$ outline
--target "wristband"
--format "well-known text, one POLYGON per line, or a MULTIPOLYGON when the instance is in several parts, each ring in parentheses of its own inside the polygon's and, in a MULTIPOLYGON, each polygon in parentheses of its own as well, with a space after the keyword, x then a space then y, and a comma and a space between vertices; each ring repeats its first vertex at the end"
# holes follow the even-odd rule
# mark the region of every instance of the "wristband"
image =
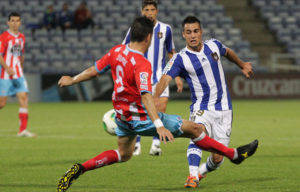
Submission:
POLYGON ((157 119, 153 122, 156 128, 163 127, 164 126, 161 120, 159 119, 157 119))

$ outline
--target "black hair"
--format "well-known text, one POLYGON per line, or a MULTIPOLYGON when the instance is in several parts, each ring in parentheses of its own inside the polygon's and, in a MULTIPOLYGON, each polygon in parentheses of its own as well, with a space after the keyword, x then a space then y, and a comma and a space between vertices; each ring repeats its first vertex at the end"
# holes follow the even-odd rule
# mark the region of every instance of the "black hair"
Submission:
POLYGON ((193 16, 188 16, 183 20, 182 25, 182 29, 184 29, 184 25, 188 23, 188 24, 197 23, 199 24, 201 30, 202 26, 201 28, 201 23, 199 19, 197 17, 193 16))
POLYGON ((147 36, 148 35, 153 33, 153 29, 154 25, 153 21, 144 16, 140 16, 140 17, 135 18, 131 26, 130 35, 131 42, 142 42, 147 36))
POLYGON ((150 5, 156 6, 155 7, 157 10, 157 1, 155 0, 143 0, 142 5, 142 10, 145 6, 150 5))
POLYGON ((8 22, 11 18, 11 17, 15 16, 16 17, 20 17, 21 20, 21 15, 19 13, 15 12, 11 12, 8 16, 8 22))

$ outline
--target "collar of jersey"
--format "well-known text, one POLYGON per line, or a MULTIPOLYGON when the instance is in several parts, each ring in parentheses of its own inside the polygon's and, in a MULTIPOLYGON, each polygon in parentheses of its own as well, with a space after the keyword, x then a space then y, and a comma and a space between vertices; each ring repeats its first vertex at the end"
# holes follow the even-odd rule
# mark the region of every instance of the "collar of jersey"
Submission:
POLYGON ((204 43, 203 46, 201 50, 199 52, 193 51, 187 48, 187 45, 185 48, 186 51, 191 53, 194 54, 199 55, 203 53, 204 49, 204 43))
POLYGON ((144 54, 143 53, 133 49, 129 48, 128 44, 126 44, 126 48, 131 52, 133 52, 141 55, 144 56, 144 54))
POLYGON ((13 36, 17 38, 19 36, 20 32, 17 33, 19 34, 14 35, 16 34, 14 34, 9 30, 7 30, 8 33, 13 36))

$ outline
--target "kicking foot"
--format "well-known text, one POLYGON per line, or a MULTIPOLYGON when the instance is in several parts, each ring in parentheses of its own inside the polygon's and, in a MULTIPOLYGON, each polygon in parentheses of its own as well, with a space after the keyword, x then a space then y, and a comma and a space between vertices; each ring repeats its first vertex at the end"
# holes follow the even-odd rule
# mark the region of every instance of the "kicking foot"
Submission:
POLYGON ((65 192, 76 179, 83 173, 83 169, 84 169, 82 165, 77 163, 76 163, 62 176, 58 183, 57 190, 57 192, 65 192))
POLYGON ((230 161, 233 163, 238 164, 239 164, 247 158, 253 155, 255 152, 258 146, 258 140, 254 140, 254 141, 246 145, 238 147, 236 150, 237 150, 238 156, 236 159, 230 161))

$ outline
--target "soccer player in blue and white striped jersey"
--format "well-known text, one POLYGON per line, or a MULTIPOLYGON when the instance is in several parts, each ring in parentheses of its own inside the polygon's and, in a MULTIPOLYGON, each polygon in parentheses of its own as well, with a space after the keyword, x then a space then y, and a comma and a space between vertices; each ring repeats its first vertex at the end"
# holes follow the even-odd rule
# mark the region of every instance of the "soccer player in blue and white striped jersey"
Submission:
MULTIPOLYGON (((191 93, 190 120, 204 125, 208 135, 226 146, 229 146, 232 122, 232 107, 230 95, 226 83, 225 77, 221 60, 222 55, 240 67, 243 74, 249 79, 253 74, 251 63, 242 61, 232 50, 223 45, 220 41, 213 39, 203 42, 202 39, 202 30, 200 21, 195 16, 188 16, 182 23, 183 30, 182 35, 186 41, 186 47, 178 53, 174 55, 165 68, 163 75, 156 87, 154 98, 157 102, 159 96, 165 88, 174 77, 180 76, 185 79, 189 86, 191 93)), ((213 152, 206 162, 199 167, 202 154, 202 150, 191 141, 187 151, 190 175, 184 187, 194 188, 199 186, 199 179, 202 179, 207 173, 217 169, 223 163, 223 156, 213 152)))
MULTIPOLYGON (((171 26, 162 22, 157 20, 158 9, 156 0, 143 0, 141 14, 145 16, 153 21, 155 25, 153 31, 152 40, 150 46, 147 51, 144 55, 150 62, 152 66, 152 89, 154 90, 157 83, 161 77, 164 69, 166 65, 166 55, 170 60, 175 52, 175 49, 171 26)), ((160 112, 166 112, 166 108, 168 100, 169 94, 169 88, 167 87, 164 91, 160 97, 159 102, 160 103, 157 109, 160 112)), ((153 137, 152 145, 150 151, 150 155, 161 155, 160 141, 157 137, 153 137)), ((136 142, 135 150, 133 155, 138 155, 141 153, 140 136, 138 136, 136 142)), ((180 77, 174 78, 178 88, 177 92, 182 92, 182 82, 180 77)), ((130 41, 130 28, 123 42, 123 44, 128 44, 130 41)))

